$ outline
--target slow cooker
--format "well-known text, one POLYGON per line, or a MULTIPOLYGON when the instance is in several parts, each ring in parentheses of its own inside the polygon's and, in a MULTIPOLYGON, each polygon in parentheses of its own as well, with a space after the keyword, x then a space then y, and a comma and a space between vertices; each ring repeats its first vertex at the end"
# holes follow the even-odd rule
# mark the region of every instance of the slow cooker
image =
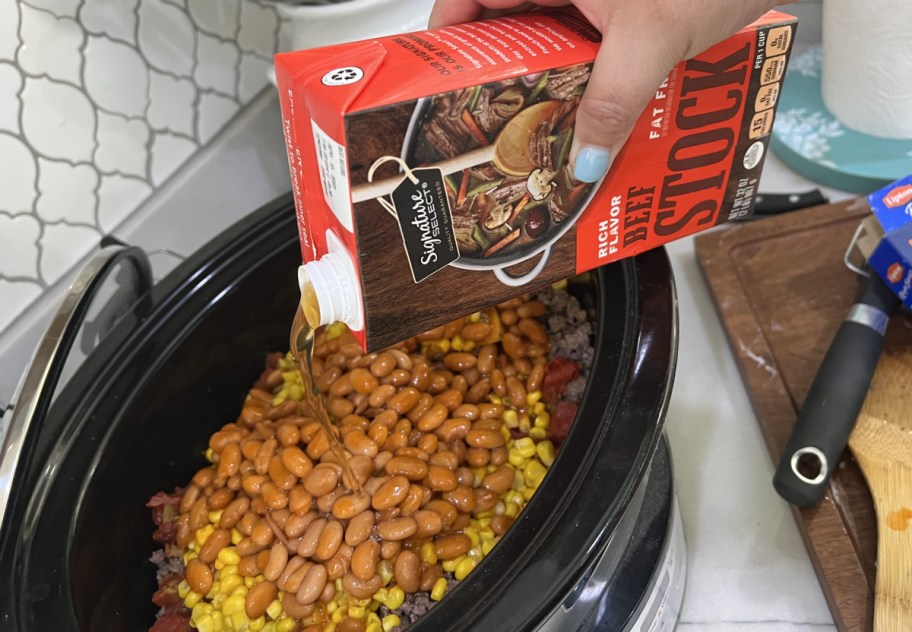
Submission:
MULTIPOLYGON (((0 424, 0 512, 0 586, 0 629, 11 632, 42 630, 122 631, 147 629, 155 619, 152 523, 145 502, 154 492, 185 484, 200 465, 209 434, 237 413, 268 352, 286 349, 289 323, 298 298, 295 276, 300 257, 292 198, 284 195, 228 229, 152 286, 143 253, 120 244, 106 247, 64 302, 24 379, 17 403, 0 424), (72 372, 63 361, 67 349, 85 354, 72 372)), ((591 378, 570 433, 547 477, 512 529, 470 576, 412 628, 414 632, 434 630, 672 630, 683 595, 684 543, 662 428, 673 382, 677 345, 677 314, 672 272, 664 250, 659 249, 595 270, 587 283, 575 284, 581 301, 597 309, 596 353, 591 378)))

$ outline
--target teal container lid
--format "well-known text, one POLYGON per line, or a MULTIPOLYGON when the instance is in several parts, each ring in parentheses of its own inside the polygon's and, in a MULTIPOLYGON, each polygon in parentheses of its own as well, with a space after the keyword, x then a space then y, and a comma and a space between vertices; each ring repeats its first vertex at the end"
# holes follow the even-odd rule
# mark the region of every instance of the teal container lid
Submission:
POLYGON ((788 66, 772 132, 770 146, 777 156, 793 170, 823 185, 848 192, 866 194, 912 173, 912 140, 897 140, 874 137, 845 127, 828 110, 822 101, 820 84, 821 48, 815 47, 793 55, 788 66))

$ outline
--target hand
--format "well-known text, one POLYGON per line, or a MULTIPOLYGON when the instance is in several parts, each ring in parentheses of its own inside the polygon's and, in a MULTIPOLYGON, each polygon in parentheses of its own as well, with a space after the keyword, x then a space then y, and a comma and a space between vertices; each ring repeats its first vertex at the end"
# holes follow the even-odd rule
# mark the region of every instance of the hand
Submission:
POLYGON ((772 0, 532 0, 436 0, 430 19, 430 27, 434 28, 489 17, 508 11, 528 9, 534 6, 559 6, 572 4, 602 33, 602 43, 586 90, 576 115, 577 124, 570 155, 574 176, 581 181, 594 182, 604 175, 631 132, 633 126, 661 83, 679 61, 693 57, 747 25, 782 1, 772 0))

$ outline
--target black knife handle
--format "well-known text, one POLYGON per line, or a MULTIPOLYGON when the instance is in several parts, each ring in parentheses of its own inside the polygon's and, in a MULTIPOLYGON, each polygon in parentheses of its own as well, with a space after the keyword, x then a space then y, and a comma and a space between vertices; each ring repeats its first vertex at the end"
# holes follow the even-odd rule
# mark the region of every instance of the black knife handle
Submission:
POLYGON ((755 200, 753 215, 773 215, 806 208, 826 203, 827 199, 818 188, 798 193, 758 193, 755 200))
POLYGON ((890 315, 898 307, 899 299, 875 274, 871 274, 833 340, 816 375, 801 409, 773 479, 774 488, 785 500, 799 507, 813 507, 819 503, 852 431, 868 390, 883 348, 884 334, 890 315))

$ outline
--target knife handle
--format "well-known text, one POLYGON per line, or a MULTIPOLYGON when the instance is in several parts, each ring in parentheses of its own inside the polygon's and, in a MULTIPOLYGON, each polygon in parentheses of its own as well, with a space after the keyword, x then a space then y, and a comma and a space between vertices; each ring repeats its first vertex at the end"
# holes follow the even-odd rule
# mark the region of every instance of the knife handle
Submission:
POLYGON ((801 409, 773 479, 774 488, 785 500, 799 507, 813 507, 819 503, 852 431, 867 393, 883 347, 884 335, 890 315, 899 304, 899 299, 873 272, 862 288, 846 318, 840 326, 820 366, 801 409))

